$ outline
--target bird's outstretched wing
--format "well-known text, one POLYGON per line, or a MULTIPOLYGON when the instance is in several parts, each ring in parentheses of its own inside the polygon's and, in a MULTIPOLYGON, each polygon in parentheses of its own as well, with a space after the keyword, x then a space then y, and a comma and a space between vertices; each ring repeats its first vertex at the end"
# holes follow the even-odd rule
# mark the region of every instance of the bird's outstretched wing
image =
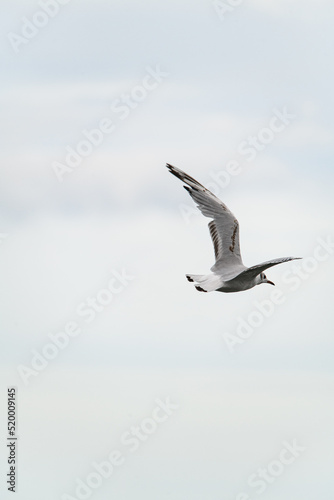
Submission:
POLYGON ((204 216, 214 219, 209 224, 210 233, 214 246, 216 262, 211 270, 220 273, 224 280, 229 280, 241 273, 246 268, 243 264, 240 251, 239 232, 239 224, 237 219, 224 203, 220 200, 211 192, 193 178, 181 170, 169 164, 166 165, 170 172, 186 184, 185 188, 193 199, 204 216))
POLYGON ((284 258, 279 258, 256 265, 249 268, 242 272, 238 277, 239 278, 245 278, 248 280, 254 279, 255 277, 264 271, 269 268, 288 261, 300 259, 301 258, 290 257, 286 257, 284 258))

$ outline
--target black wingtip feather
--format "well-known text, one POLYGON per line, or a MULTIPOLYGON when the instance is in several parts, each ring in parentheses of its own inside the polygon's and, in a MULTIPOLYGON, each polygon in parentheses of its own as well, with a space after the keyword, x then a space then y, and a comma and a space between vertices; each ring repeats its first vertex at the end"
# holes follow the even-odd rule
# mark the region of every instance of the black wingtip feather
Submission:
POLYGON ((172 174, 181 180, 184 181, 184 175, 182 171, 179 172, 177 168, 170 164, 166 163, 166 166, 172 174))

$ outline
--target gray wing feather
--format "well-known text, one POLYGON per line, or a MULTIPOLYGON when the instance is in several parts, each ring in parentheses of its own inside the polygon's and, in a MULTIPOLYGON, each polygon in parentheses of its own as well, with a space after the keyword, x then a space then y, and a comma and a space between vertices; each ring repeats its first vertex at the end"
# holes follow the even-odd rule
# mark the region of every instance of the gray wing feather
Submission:
POLYGON ((209 230, 214 245, 216 262, 211 269, 213 271, 219 271, 224 277, 224 279, 230 279, 246 269, 242 262, 239 237, 239 224, 236 218, 224 203, 211 192, 189 175, 168 163, 167 166, 171 173, 188 185, 184 187, 193 199, 204 216, 214 219, 209 224, 209 230), (223 270, 225 267, 228 272, 225 277, 223 270))
POLYGON ((300 259, 301 258, 290 257, 286 257, 284 258, 279 258, 275 259, 253 266, 242 272, 239 276, 241 278, 243 277, 249 279, 253 279, 258 275, 267 269, 282 263, 294 260, 300 259))

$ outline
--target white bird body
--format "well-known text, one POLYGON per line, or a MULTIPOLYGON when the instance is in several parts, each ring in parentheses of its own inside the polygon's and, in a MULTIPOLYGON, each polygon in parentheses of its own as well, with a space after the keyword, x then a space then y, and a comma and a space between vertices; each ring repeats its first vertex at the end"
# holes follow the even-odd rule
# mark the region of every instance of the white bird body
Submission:
POLYGON ((290 257, 275 259, 249 268, 244 265, 242 261, 240 249, 239 226, 238 220, 222 201, 218 199, 215 195, 187 174, 174 166, 167 164, 168 170, 186 184, 185 188, 193 199, 204 216, 214 219, 209 224, 210 233, 214 246, 216 262, 211 268, 212 273, 208 275, 194 275, 190 274, 186 275, 189 282, 196 282, 195 288, 199 291, 205 292, 218 291, 227 293, 247 290, 259 284, 264 283, 275 285, 265 277, 263 271, 269 268, 284 262, 290 261, 298 258, 290 257))

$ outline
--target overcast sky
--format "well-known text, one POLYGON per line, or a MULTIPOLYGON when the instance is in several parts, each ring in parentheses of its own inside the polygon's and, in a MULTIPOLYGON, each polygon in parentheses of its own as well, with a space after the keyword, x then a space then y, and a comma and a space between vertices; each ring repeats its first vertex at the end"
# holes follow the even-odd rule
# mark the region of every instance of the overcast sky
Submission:
MULTIPOLYGON (((3 398, 9 385, 18 387, 18 500, 66 499, 66 493, 74 498, 78 477, 83 481, 115 448, 123 453, 124 463, 90 495, 90 499, 253 500, 260 496, 248 477, 277 460, 285 446, 295 440, 303 451, 276 476, 270 476, 261 497, 266 500, 328 500, 333 497, 332 462, 333 382, 332 289, 330 281, 334 265, 333 196, 333 3, 329 0, 168 1, 73 0, 60 2, 4 0, 2 4, 0 53, 2 58, 0 224, 0 302, 3 346, 0 354, 3 398), (235 214, 240 222, 242 255, 246 265, 289 255, 305 258, 267 271, 276 288, 263 285, 239 294, 199 294, 185 278, 185 273, 207 273, 214 260, 206 219, 197 213, 181 182, 169 174, 164 163, 173 163, 216 192, 235 214), (120 439, 132 426, 140 425, 167 396, 177 407, 133 453, 120 439), (69 343, 37 371, 33 361, 60 331, 69 343), (78 325, 77 336, 63 334, 69 323, 78 325)), ((4 444, 1 450, 1 492, 10 499, 4 480, 8 469, 4 444)), ((6 419, 0 424, 4 443, 6 419)))

